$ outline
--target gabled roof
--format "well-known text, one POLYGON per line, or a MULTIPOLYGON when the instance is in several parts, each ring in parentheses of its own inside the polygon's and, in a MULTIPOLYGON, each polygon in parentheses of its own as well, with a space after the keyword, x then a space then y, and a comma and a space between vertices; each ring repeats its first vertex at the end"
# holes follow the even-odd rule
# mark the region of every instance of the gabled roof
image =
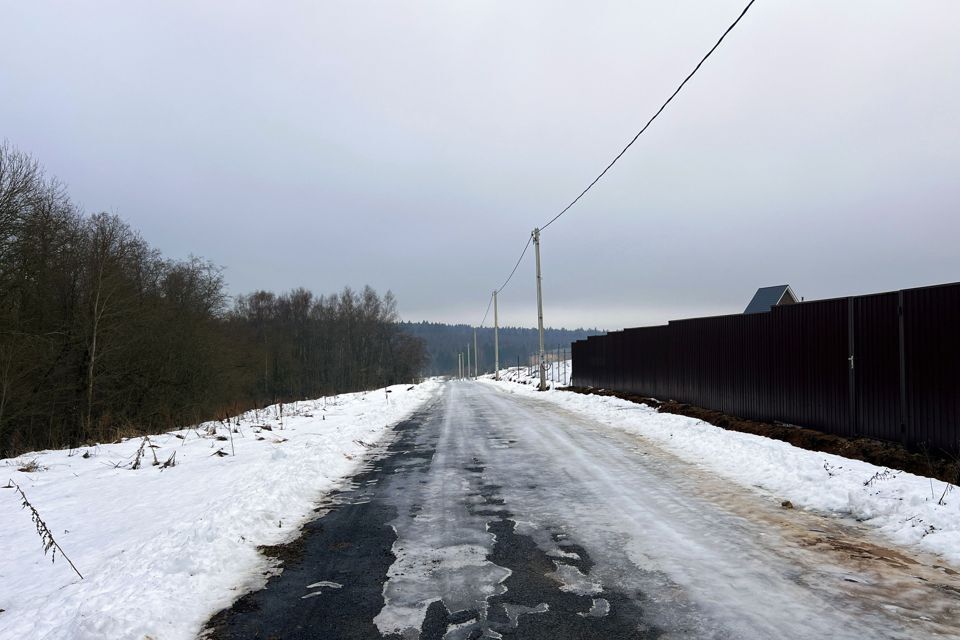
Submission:
POLYGON ((797 302, 797 299, 789 285, 776 285, 778 286, 763 287, 759 288, 745 310, 744 314, 760 313, 769 311, 773 307, 782 304, 791 304, 797 302))

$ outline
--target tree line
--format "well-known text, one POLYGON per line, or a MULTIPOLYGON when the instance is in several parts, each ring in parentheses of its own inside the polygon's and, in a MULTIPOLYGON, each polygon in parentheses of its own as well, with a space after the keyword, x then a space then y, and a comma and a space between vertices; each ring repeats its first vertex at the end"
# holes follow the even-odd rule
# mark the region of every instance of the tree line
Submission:
MULTIPOLYGON (((426 346, 427 358, 424 371, 429 375, 456 375, 458 368, 458 354, 465 353, 468 343, 472 353, 474 328, 468 325, 457 325, 429 322, 406 322, 401 325, 403 331, 422 340, 426 346)), ((517 327, 499 327, 500 368, 515 366, 519 360, 524 365, 529 364, 531 356, 539 352, 539 337, 537 329, 517 327)), ((546 328, 544 332, 545 349, 552 353, 559 347, 567 350, 568 356, 571 342, 602 333, 596 329, 562 329, 546 328)), ((477 346, 480 352, 479 372, 492 372, 494 367, 494 330, 490 327, 477 328, 477 346)))
POLYGON ((102 213, 86 216, 70 199, 62 184, 47 175, 38 161, 4 142, 0 147, 0 459, 31 450, 110 440, 124 434, 155 432, 218 417, 276 401, 368 389, 418 378, 425 360, 423 342, 399 330, 396 301, 390 292, 382 296, 370 288, 317 297, 303 288, 280 295, 262 290, 230 300, 221 269, 200 258, 166 259, 118 216, 102 213))

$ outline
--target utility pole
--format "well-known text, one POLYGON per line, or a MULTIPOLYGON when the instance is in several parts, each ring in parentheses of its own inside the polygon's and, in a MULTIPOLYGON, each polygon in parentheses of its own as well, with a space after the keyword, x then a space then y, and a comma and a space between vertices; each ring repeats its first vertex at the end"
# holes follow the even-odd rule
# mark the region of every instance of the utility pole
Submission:
POLYGON ((470 346, 468 341, 467 346, 466 357, 466 362, 465 377, 469 377, 471 368, 470 346))
POLYGON ((546 391, 546 382, 544 338, 542 298, 540 248, 540 228, 535 228, 532 233, 536 260, 536 275, 539 337, 539 390, 546 391))
POLYGON ((495 331, 494 337, 495 347, 495 380, 500 380, 499 371, 500 370, 499 363, 499 352, 498 329, 498 320, 497 297, 497 293, 496 289, 493 293, 494 319, 495 331))
POLYGON ((479 352, 477 346, 477 330, 475 327, 473 332, 474 344, 474 378, 478 378, 479 356, 479 352))
POLYGON ((462 354, 458 352, 458 379, 462 377, 462 354))

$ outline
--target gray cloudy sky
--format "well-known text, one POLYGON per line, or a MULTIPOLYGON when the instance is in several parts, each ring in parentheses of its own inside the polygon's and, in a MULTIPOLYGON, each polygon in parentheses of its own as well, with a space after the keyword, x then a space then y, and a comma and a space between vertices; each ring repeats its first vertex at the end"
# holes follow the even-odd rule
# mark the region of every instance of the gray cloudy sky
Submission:
MULTIPOLYGON (((743 7, 745 0, 582 2, 485 0, 396 2, 129 0, 77 2, 4 2, 0 62, 0 136, 38 157, 88 211, 106 210, 122 215, 168 256, 200 255, 224 266, 232 292, 305 286, 321 293, 366 284, 398 294, 404 319, 480 323, 489 295, 507 276, 532 228, 547 221, 586 185, 652 114, 743 7)), ((595 189, 543 235, 544 301, 547 324, 620 328, 694 315, 741 311, 757 286, 788 282, 810 299, 960 280, 960 36, 960 4, 954 0, 758 0, 741 24, 663 115, 595 189)), ((500 299, 503 324, 536 324, 532 255, 500 299)))

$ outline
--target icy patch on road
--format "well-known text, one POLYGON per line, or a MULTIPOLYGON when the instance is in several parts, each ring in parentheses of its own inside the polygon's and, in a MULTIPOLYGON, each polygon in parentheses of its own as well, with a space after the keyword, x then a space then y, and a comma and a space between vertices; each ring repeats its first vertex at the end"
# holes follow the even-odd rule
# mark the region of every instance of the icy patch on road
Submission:
POLYGON ((493 543, 493 535, 485 533, 487 544, 457 544, 458 540, 476 536, 478 531, 456 530, 434 525, 428 515, 426 519, 414 518, 410 528, 395 524, 399 537, 392 550, 396 559, 389 569, 383 593, 385 605, 373 622, 383 634, 400 633, 406 638, 417 638, 425 617, 427 609, 432 602, 442 600, 449 611, 460 611, 476 609, 485 616, 487 598, 506 592, 502 583, 510 575, 511 571, 486 560, 493 543))
POLYGON ((487 557, 493 548, 495 536, 486 529, 486 517, 472 514, 467 506, 479 506, 484 500, 481 495, 480 464, 458 424, 454 424, 452 412, 445 412, 437 443, 422 443, 422 457, 393 477, 387 486, 391 494, 388 500, 397 506, 398 517, 391 524, 397 535, 392 551, 396 559, 388 570, 388 578, 383 587, 384 606, 373 621, 383 635, 398 633, 407 639, 418 638, 431 602, 441 601, 449 612, 477 611, 477 619, 455 626, 453 638, 461 631, 465 634, 486 620, 488 599, 506 592, 503 582, 511 575, 510 570, 490 562, 487 557))
POLYGON ((583 617, 590 617, 599 618, 604 617, 610 612, 610 605, 609 601, 603 598, 593 598, 591 609, 587 612, 577 614, 583 617))
POLYGON ((330 581, 320 581, 307 586, 307 588, 316 588, 325 587, 334 589, 338 589, 342 588, 342 584, 330 581))
POLYGON ((549 611, 549 606, 545 603, 540 603, 535 607, 531 607, 509 603, 504 603, 503 607, 509 620, 512 629, 517 629, 519 622, 520 615, 541 614, 549 611))
POLYGON ((560 590, 578 595, 596 595, 602 592, 602 585, 583 574, 580 570, 573 566, 564 564, 557 564, 557 570, 548 576, 561 583, 560 590))
POLYGON ((343 585, 339 583, 328 581, 320 581, 307 586, 307 589, 318 589, 301 597, 301 599, 307 599, 321 595, 324 592, 322 588, 331 589, 340 589, 343 585))

